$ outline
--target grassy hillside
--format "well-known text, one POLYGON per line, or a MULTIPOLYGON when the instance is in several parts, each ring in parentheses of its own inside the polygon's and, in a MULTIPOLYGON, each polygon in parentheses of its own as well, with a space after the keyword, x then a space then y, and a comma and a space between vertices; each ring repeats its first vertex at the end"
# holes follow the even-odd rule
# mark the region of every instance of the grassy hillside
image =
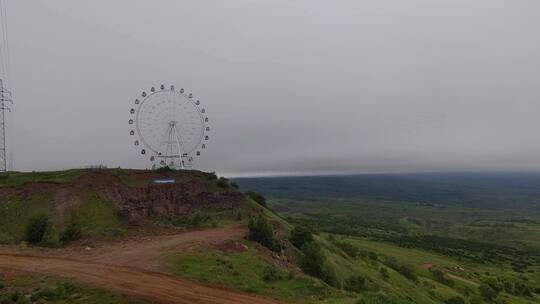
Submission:
POLYGON ((257 211, 258 206, 231 186, 228 181, 218 178, 212 174, 196 171, 168 171, 164 172, 110 169, 98 170, 73 170, 54 172, 10 173, 0 176, 0 243, 17 243, 25 240, 26 227, 31 220, 40 215, 46 216, 60 235, 73 222, 80 231, 81 237, 88 238, 112 237, 126 233, 132 227, 160 226, 164 225, 174 227, 216 225, 241 218, 243 212, 247 215, 257 211), (154 179, 174 178, 175 184, 155 184, 154 179))
MULTIPOLYGON (((36 173, 13 173, 0 179, 0 243, 17 243, 27 239, 29 223, 38 216, 44 216, 50 221, 45 225, 48 236, 57 232, 56 245, 61 246, 73 241, 61 242, 64 236, 78 230, 77 239, 88 241, 132 233, 144 233, 145 229, 183 229, 187 227, 214 227, 231 223, 246 224, 249 228, 248 239, 215 244, 201 241, 186 248, 162 252, 160 264, 165 272, 201 283, 258 294, 288 303, 384 304, 501 303, 539 303, 540 281, 540 226, 535 208, 523 209, 526 204, 519 202, 506 208, 493 206, 483 208, 467 204, 400 201, 383 199, 353 192, 356 181, 341 181, 350 188, 342 195, 335 191, 326 192, 320 182, 302 181, 296 189, 289 178, 286 188, 280 189, 282 181, 271 180, 268 187, 276 187, 266 199, 254 193, 241 193, 235 184, 211 174, 195 171, 144 171, 107 169, 36 173), (175 184, 155 184, 154 179, 174 178, 175 184), (289 197, 284 190, 289 189, 292 193, 289 197)), ((121 304, 124 299, 80 286, 66 288, 94 299, 117 299, 121 304)), ((61 294, 62 299, 74 296, 68 292, 64 294, 64 282, 39 279, 41 285, 50 285, 61 294)), ((262 190, 249 187, 263 183, 238 180, 243 190, 262 190)), ((11 280, 7 285, 11 295, 18 285, 11 280)), ((457 192, 449 191, 432 197, 450 197, 457 192)), ((433 189, 429 182, 420 189, 433 189)))
POLYGON ((349 265, 341 268, 354 269, 373 282, 381 291, 415 303, 442 303, 455 296, 465 299, 467 303, 539 303, 540 281, 540 217, 537 200, 540 184, 537 174, 419 174, 415 175, 380 175, 325 177, 299 177, 240 179, 235 180, 244 188, 261 192, 269 197, 268 204, 292 224, 311 226, 337 247, 352 246, 359 252, 353 263, 357 269, 349 265), (405 279, 400 271, 405 265, 417 276, 416 280, 405 279), (381 269, 389 274, 381 281, 381 269), (496 295, 496 299, 488 299, 490 290, 496 295))

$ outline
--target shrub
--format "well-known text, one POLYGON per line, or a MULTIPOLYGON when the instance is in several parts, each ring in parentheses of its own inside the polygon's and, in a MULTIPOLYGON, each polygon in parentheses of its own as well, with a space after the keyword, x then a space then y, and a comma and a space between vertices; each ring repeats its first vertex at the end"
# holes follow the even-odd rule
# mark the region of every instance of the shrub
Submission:
POLYGON ((387 269, 385 267, 381 267, 379 270, 380 273, 383 279, 386 280, 389 278, 389 274, 387 269))
POLYGON ((499 292, 503 290, 504 289, 504 285, 501 281, 496 278, 491 277, 484 280, 484 283, 493 289, 494 291, 499 292))
POLYGON ((266 265, 263 270, 262 279, 267 282, 272 282, 277 281, 281 279, 281 276, 277 268, 273 265, 266 265))
POLYGON ((208 216, 197 211, 189 218, 189 224, 196 227, 200 226, 202 224, 208 220, 209 218, 208 216))
POLYGON ((455 296, 450 298, 445 301, 446 304, 466 304, 465 300, 462 298, 458 296, 455 296))
POLYGON ((322 271, 325 261, 325 257, 322 250, 318 244, 314 242, 304 244, 302 248, 303 255, 300 259, 300 266, 304 272, 315 277, 321 278, 322 271))
POLYGON ((418 279, 415 273, 414 266, 413 266, 409 264, 402 264, 398 263, 396 259, 392 257, 391 257, 386 260, 386 265, 398 272, 408 279, 412 281, 416 282, 418 279))
POLYGON ((368 251, 367 253, 367 257, 372 260, 377 261, 378 259, 378 255, 374 252, 372 251, 368 251))
POLYGON ((179 227, 190 227, 188 226, 198 227, 205 223, 210 219, 209 216, 199 211, 197 211, 192 214, 188 216, 181 216, 173 219, 172 222, 173 225, 179 227))
POLYGON ((175 170, 173 169, 168 166, 163 166, 165 167, 159 167, 158 169, 154 170, 159 173, 162 173, 171 172, 175 170))
POLYGON ((259 215, 256 219, 251 218, 248 224, 249 232, 249 239, 253 241, 257 242, 262 245, 273 251, 279 250, 279 247, 277 241, 274 236, 274 233, 270 225, 267 220, 263 215, 259 215))
POLYGON ((56 300, 60 298, 60 296, 56 289, 46 286, 39 289, 35 290, 32 294, 30 299, 35 302, 41 299, 48 301, 56 300))
POLYGON ((341 288, 341 283, 338 278, 337 274, 334 268, 331 263, 325 262, 324 262, 322 266, 321 274, 320 277, 323 281, 329 285, 337 288, 341 288))
POLYGON ((51 248, 59 247, 62 245, 61 244, 58 233, 54 225, 53 224, 49 224, 43 235, 40 245, 47 247, 53 247, 51 248))
POLYGON ((479 286, 479 290, 481 295, 484 300, 489 301, 493 301, 497 296, 497 292, 492 288, 489 285, 483 284, 479 286))
POLYGON ((314 241, 313 240, 313 236, 311 231, 308 227, 301 225, 299 225, 294 228, 291 232, 290 238, 289 239, 292 244, 296 247, 298 248, 302 248, 306 243, 314 241))
POLYGON ((259 193, 253 191, 249 191, 245 193, 247 196, 256 202, 260 205, 266 208, 267 208, 267 205, 265 197, 259 193))
POLYGON ((230 185, 232 187, 235 189, 239 189, 239 185, 235 182, 231 182, 230 185))
POLYGON ((532 287, 521 282, 515 282, 512 294, 519 296, 532 297, 533 295, 533 289, 532 287))
POLYGON ((349 242, 345 241, 341 241, 334 244, 338 247, 349 256, 353 258, 355 258, 357 257, 359 253, 359 249, 355 246, 349 242))
POLYGON ((26 228, 26 234, 25 239, 28 243, 33 244, 39 244, 42 240, 45 233, 47 229, 50 224, 47 216, 43 214, 30 218, 26 228))
POLYGON ((78 214, 74 212, 71 215, 71 216, 66 225, 66 227, 62 233, 60 237, 60 240, 65 244, 79 239, 82 235, 82 226, 80 218, 78 214))
POLYGON ((216 183, 218 187, 222 188, 226 188, 229 187, 229 183, 227 179, 223 177, 220 177, 217 181, 216 183))
POLYGON ((354 276, 350 277, 345 281, 344 285, 344 289, 348 291, 355 292, 361 292, 365 287, 366 280, 363 276, 359 275, 354 276))
POLYGON ((218 177, 217 176, 215 172, 210 172, 209 174, 208 172, 207 179, 210 180, 217 180, 218 177))
POLYGON ((453 286, 454 282, 446 277, 443 271, 442 271, 438 269, 434 269, 431 271, 433 276, 436 281, 442 284, 448 285, 449 286, 453 286))
POLYGON ((417 281, 418 279, 415 273, 414 266, 409 264, 402 264, 404 265, 400 265, 400 266, 398 269, 399 272, 408 279, 412 281, 417 281))

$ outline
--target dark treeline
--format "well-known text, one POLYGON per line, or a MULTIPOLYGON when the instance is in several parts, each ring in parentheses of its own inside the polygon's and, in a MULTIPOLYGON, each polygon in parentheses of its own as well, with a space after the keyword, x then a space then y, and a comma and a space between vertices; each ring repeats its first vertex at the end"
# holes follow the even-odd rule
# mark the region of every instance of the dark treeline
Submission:
POLYGON ((358 197, 382 200, 416 202, 424 204, 458 205, 471 207, 492 208, 512 208, 531 207, 540 210, 540 173, 418 173, 416 174, 374 174, 343 176, 274 177, 268 178, 241 178, 235 180, 243 189, 257 191, 269 197, 299 199, 319 199, 323 197, 358 198, 358 197))

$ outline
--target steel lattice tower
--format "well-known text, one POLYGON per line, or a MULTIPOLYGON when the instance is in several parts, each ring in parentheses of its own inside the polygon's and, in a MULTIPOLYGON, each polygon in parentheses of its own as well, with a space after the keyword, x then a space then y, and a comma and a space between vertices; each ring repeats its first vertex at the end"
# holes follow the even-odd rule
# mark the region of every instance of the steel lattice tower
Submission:
POLYGON ((0 78, 0 172, 7 172, 8 168, 7 163, 8 154, 7 156, 6 137, 6 111, 10 111, 10 107, 9 107, 11 100, 9 97, 11 93, 3 87, 3 82, 0 78))

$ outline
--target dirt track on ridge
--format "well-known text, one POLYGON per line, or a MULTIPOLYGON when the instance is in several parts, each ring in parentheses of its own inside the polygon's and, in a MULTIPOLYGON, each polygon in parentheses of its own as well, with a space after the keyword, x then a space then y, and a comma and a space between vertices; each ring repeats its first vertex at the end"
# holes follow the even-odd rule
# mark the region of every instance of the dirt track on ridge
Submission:
POLYGON ((174 277, 156 271, 159 267, 158 261, 160 255, 163 251, 181 249, 197 243, 217 244, 227 241, 241 239, 245 234, 245 228, 240 226, 230 226, 222 228, 188 232, 176 235, 152 237, 146 240, 133 240, 118 244, 105 245, 95 250, 61 250, 50 252, 41 252, 32 248, 21 250, 2 248, 0 252, 0 268, 45 274, 75 279, 89 285, 119 292, 132 297, 162 303, 197 304, 274 304, 278 302, 230 290, 210 287, 174 277))

